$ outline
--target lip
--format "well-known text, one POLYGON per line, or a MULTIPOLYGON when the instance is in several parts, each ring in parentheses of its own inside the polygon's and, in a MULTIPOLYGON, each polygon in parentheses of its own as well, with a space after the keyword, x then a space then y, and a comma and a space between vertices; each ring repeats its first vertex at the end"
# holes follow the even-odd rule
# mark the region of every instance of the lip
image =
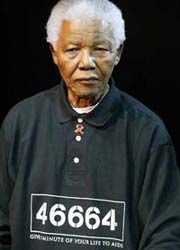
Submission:
POLYGON ((79 78, 74 81, 79 82, 86 84, 89 84, 98 83, 96 82, 100 80, 96 77, 82 77, 84 78, 79 78))
POLYGON ((84 81, 88 80, 86 81, 91 80, 99 80, 99 78, 93 76, 91 77, 81 77, 76 79, 78 80, 82 81, 81 80, 83 81, 86 80, 84 81))

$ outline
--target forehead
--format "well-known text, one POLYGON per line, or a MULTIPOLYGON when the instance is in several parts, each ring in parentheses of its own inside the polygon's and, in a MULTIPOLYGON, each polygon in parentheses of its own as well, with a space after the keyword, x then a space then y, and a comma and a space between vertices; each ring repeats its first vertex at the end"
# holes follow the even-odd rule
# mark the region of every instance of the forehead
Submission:
POLYGON ((82 42, 82 41, 89 42, 112 42, 113 38, 113 32, 111 27, 110 24, 105 21, 97 19, 76 19, 74 20, 63 20, 60 33, 60 40, 66 42, 71 42, 75 41, 82 42))

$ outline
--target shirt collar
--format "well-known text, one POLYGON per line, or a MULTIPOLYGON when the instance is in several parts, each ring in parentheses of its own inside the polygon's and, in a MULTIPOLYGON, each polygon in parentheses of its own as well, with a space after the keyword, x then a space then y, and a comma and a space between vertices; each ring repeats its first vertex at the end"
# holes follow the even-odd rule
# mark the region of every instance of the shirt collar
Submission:
POLYGON ((93 126, 100 127, 105 125, 120 109, 122 105, 121 104, 121 96, 120 92, 115 86, 113 79, 111 79, 110 84, 110 89, 106 96, 103 99, 95 109, 89 113, 85 114, 79 114, 73 110, 67 98, 66 88, 64 83, 62 80, 56 92, 55 103, 56 114, 59 122, 61 123, 65 123, 72 120, 76 120, 80 117, 84 119, 84 121, 93 126))

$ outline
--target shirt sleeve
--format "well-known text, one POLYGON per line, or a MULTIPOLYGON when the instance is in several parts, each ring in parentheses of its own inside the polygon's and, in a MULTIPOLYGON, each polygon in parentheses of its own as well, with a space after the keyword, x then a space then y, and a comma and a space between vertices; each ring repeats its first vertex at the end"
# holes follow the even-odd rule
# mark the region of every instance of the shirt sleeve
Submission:
POLYGON ((146 172, 145 176, 139 204, 139 211, 140 223, 142 227, 142 231, 141 238, 138 250, 169 250, 171 249, 176 250, 180 250, 180 176, 179 169, 176 162, 176 158, 174 148, 172 144, 168 143, 168 144, 161 145, 154 149, 150 154, 146 168, 146 172))
POLYGON ((8 210, 9 202, 11 194, 11 188, 10 179, 8 174, 8 170, 7 143, 5 136, 5 133, 3 128, 1 128, 0 133, 0 250, 10 250, 11 248, 11 238, 9 220, 9 212, 8 210))

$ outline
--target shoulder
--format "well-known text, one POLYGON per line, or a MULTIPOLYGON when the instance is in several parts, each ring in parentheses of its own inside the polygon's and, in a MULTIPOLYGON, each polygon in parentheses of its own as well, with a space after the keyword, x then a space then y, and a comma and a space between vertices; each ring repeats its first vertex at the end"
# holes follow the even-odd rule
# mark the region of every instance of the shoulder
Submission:
POLYGON ((33 109, 31 108, 35 108, 38 109, 43 107, 45 103, 48 103, 51 99, 51 97, 56 95, 56 93, 59 89, 59 85, 57 85, 49 89, 47 89, 36 94, 23 100, 19 102, 11 108, 9 112, 8 111, 8 115, 14 114, 19 112, 23 112, 33 109))
POLYGON ((152 110, 149 108, 144 104, 140 101, 134 97, 121 90, 119 90, 121 98, 121 101, 126 112, 128 112, 132 119, 139 119, 146 118, 146 119, 156 123, 162 123, 162 119, 152 110))
POLYGON ((148 139, 148 135, 152 140, 152 144, 154 140, 155 141, 155 145, 159 145, 172 143, 171 140, 169 133, 164 122, 160 116, 141 102, 135 98, 128 94, 120 90, 119 89, 120 93, 121 102, 123 107, 124 113, 126 117, 128 125, 134 133, 137 139, 138 138, 143 138, 144 142, 148 139))
POLYGON ((17 127, 20 123, 22 127, 24 125, 22 124, 27 124, 38 119, 48 112, 48 110, 52 109, 52 104, 57 95, 57 94, 59 90, 59 85, 55 85, 55 86, 49 89, 42 91, 38 93, 19 102, 12 107, 7 114, 3 122, 2 127, 6 130, 11 130, 12 128, 13 127, 17 127))

